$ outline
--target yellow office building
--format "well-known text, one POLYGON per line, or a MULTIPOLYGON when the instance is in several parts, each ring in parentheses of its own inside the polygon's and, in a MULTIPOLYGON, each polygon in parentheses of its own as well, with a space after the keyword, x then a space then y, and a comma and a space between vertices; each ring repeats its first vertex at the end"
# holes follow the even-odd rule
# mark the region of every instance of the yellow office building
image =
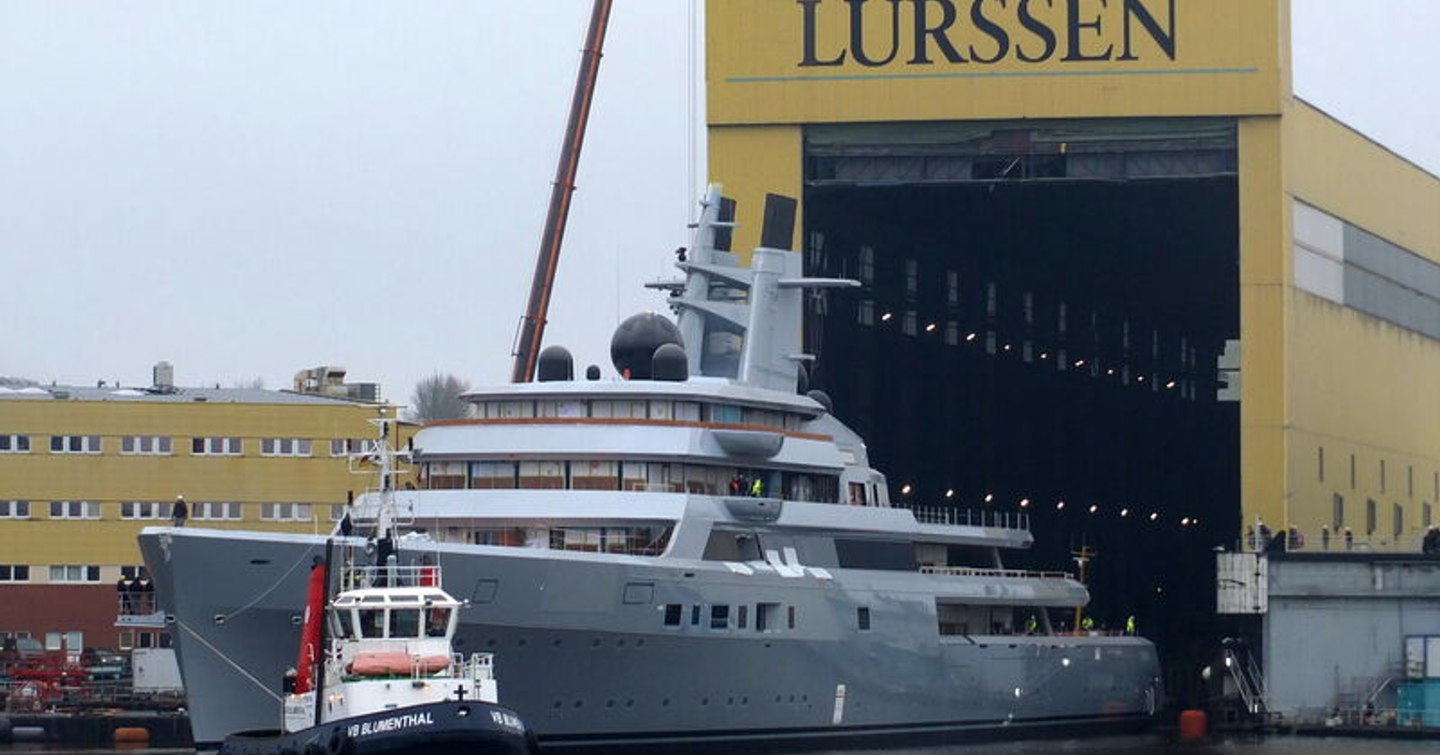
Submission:
POLYGON ((173 501, 183 495, 189 511, 187 526, 329 533, 343 514, 348 497, 374 485, 374 472, 355 474, 349 456, 380 431, 370 420, 394 416, 393 406, 322 394, 347 387, 337 383, 296 386, 311 392, 236 388, 174 388, 161 378, 156 386, 141 389, 100 386, 0 388, 0 599, 8 608, 0 614, 0 634, 42 638, 51 649, 146 646, 163 642, 158 630, 116 629, 118 580, 138 573, 140 562, 135 536, 145 526, 171 524, 173 501))

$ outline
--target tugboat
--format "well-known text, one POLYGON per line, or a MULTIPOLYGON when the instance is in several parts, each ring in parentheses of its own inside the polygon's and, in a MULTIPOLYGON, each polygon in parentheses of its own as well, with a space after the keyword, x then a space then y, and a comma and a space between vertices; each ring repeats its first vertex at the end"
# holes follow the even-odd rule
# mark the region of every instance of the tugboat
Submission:
POLYGON ((440 566, 362 566, 343 570, 340 584, 355 586, 339 592, 320 619, 329 578, 327 561, 320 560, 312 568, 298 667, 286 672, 282 730, 243 731, 226 737, 219 755, 387 755, 391 753, 422 752, 428 755, 532 755, 538 751, 536 739, 517 714, 499 704, 491 653, 473 653, 467 658, 451 651, 460 602, 439 587, 440 566), (329 646, 317 664, 316 649, 325 645, 322 633, 330 634, 329 646))

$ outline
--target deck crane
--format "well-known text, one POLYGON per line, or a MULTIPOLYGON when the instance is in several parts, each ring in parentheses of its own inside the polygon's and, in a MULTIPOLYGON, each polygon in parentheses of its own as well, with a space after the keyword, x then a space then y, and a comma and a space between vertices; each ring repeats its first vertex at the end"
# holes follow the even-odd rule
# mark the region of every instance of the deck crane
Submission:
POLYGON ((527 307, 521 319, 513 352, 512 382, 528 382, 533 380, 567 219, 582 145, 596 82, 605 33, 613 0, 594 0, 585 44, 575 86, 566 130, 560 154, 527 307))

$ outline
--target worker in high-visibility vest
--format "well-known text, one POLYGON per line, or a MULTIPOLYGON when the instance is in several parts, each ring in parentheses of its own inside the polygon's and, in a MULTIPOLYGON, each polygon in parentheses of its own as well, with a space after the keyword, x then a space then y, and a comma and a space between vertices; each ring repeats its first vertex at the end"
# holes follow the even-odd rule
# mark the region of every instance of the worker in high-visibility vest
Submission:
POLYGON ((763 497, 763 483, 761 478, 757 476, 751 484, 750 491, 750 495, 753 497, 763 497))
POLYGON ((1135 635, 1136 631, 1136 623, 1134 615, 1129 615, 1126 620, 1125 629, 1127 635, 1135 635))
POLYGON ((1089 616, 1085 616, 1082 621, 1081 626, 1083 630, 1088 632, 1094 630, 1094 622, 1093 618, 1089 616))

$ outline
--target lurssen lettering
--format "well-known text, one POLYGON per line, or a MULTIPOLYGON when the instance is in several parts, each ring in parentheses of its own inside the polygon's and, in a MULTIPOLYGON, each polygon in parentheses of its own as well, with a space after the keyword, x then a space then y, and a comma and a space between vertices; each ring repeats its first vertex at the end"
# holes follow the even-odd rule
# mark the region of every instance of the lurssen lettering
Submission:
POLYGON ((1175 0, 796 0, 802 17, 801 67, 842 66, 852 62, 864 67, 990 64, 1013 60, 1025 63, 1061 62, 1134 61, 1150 58, 1176 60, 1175 0))

